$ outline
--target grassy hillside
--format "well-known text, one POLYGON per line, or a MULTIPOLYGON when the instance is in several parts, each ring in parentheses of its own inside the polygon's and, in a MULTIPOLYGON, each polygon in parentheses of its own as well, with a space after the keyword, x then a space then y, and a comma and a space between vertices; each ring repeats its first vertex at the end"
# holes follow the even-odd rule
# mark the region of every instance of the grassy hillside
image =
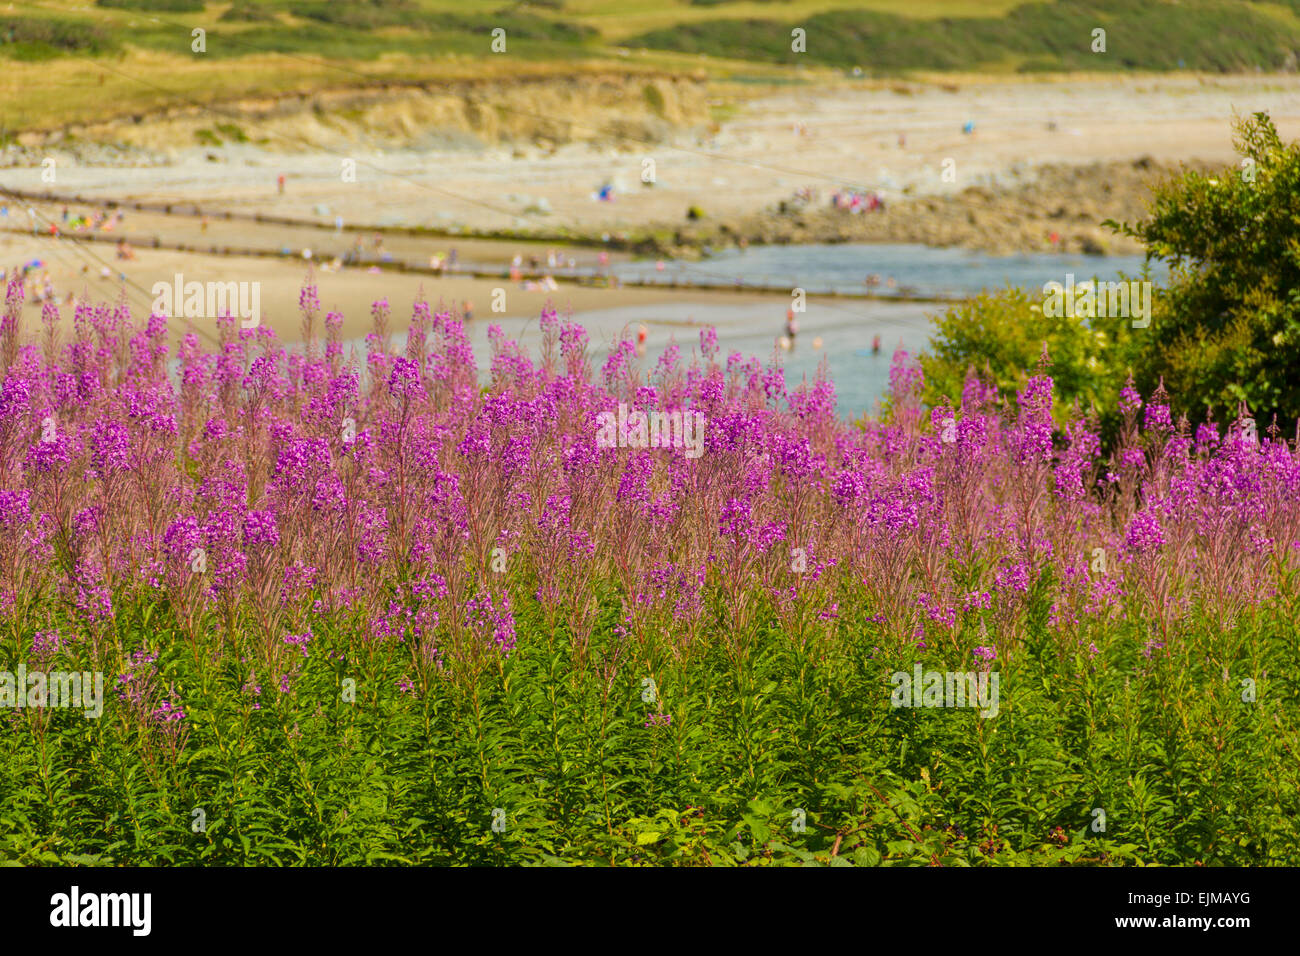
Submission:
POLYGON ((1291 12, 1276 6, 1223 0, 1187 0, 1181 3, 1136 3, 1131 0, 1090 0, 1067 3, 1029 3, 1002 14, 925 19, 863 9, 838 9, 795 19, 756 18, 703 20, 650 31, 627 42, 646 47, 707 54, 739 45, 754 59, 794 64, 806 57, 820 63, 886 74, 915 70, 988 70, 1012 65, 1019 71, 1115 70, 1165 71, 1183 68, 1219 72, 1280 68, 1291 51, 1300 49, 1300 28, 1291 12), (806 53, 791 52, 791 27, 802 26, 807 34, 806 53), (1093 52, 1093 30, 1105 29, 1105 52, 1093 52))
POLYGON ((208 99, 362 85, 378 80, 422 81, 620 68, 679 72, 703 69, 720 78, 739 75, 816 77, 861 68, 865 76, 891 76, 914 71, 982 72, 1164 70, 1238 71, 1283 69, 1300 54, 1300 2, 1073 0, 1068 2, 841 0, 535 0, 505 4, 499 0, 359 0, 345 4, 313 0, 31 0, 0 10, 0 102, 5 130, 44 127, 100 116, 106 108, 147 112, 191 98, 208 99), (791 52, 791 29, 807 31, 807 53, 791 52), (1092 30, 1106 29, 1107 53, 1092 53, 1092 30), (506 30, 507 51, 492 52, 493 30, 506 30), (192 50, 195 29, 206 30, 204 51, 192 50))

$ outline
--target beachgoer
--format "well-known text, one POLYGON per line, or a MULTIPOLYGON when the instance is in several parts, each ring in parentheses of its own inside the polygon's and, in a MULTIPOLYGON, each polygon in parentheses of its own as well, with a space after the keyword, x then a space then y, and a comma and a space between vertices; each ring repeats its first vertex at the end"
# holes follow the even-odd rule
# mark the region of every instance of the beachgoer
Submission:
POLYGON ((786 325, 786 334, 792 343, 798 332, 798 324, 793 309, 787 310, 786 325))
POLYGON ((872 344, 872 355, 878 355, 881 353, 881 339, 878 334, 873 337, 872 344))
POLYGON ((277 179, 278 193, 283 195, 285 191, 285 184, 286 178, 284 174, 280 174, 277 179))
POLYGON ((465 300, 463 309, 465 321, 471 321, 473 318, 473 305, 471 301, 465 300))

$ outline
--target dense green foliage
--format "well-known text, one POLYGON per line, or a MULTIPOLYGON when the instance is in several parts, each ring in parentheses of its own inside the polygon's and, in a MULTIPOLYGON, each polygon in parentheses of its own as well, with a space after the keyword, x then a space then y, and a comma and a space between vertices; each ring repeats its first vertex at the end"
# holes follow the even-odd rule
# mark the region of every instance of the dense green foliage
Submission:
POLYGON ((1300 418, 1300 143, 1283 144, 1266 113, 1237 123, 1237 145, 1243 162, 1212 175, 1189 171, 1154 187, 1150 218, 1135 224, 1106 224, 1144 243, 1148 259, 1170 264, 1170 281, 1153 289, 1151 326, 1141 329, 1120 318, 1077 319, 1045 317, 1042 292, 1011 289, 979 296, 938 316, 928 354, 921 356, 929 402, 958 401, 969 368, 1006 393, 1022 385, 1045 346, 1057 391, 1058 412, 1076 400, 1085 408, 1094 405, 1113 436, 1119 390, 1130 374, 1146 395, 1163 385, 1173 397, 1174 415, 1186 414, 1191 422, 1235 420, 1242 402, 1265 428, 1276 417, 1280 428, 1289 435, 1300 418))
POLYGON ((1149 388, 1161 379, 1178 398, 1174 408, 1198 422, 1213 414, 1221 420, 1235 416, 1242 401, 1263 423, 1275 416, 1288 434, 1300 417, 1300 143, 1284 144, 1266 113, 1238 122, 1236 143, 1243 162, 1214 176, 1190 172, 1156 188, 1150 218, 1121 228, 1147 245, 1148 257, 1165 260, 1174 267, 1169 286, 1161 296, 1138 373, 1138 382, 1149 388))
MULTIPOLYGON (((774 627, 739 659, 718 648, 678 664, 662 648, 622 645, 606 619, 584 657, 539 620, 521 621, 517 652, 471 679, 448 681, 431 673, 406 693, 397 682, 412 672, 412 652, 402 643, 366 644, 363 620, 320 627, 289 693, 268 681, 255 698, 233 654, 214 666, 211 645, 223 641, 254 654, 245 629, 209 633, 198 656, 168 625, 167 607, 137 607, 119 614, 122 655, 146 644, 161 651, 158 666, 186 703, 191 733, 177 761, 159 733, 129 729, 111 692, 103 719, 87 720, 78 711, 10 711, 0 725, 0 858, 29 864, 83 861, 141 864, 584 863, 828 863, 897 864, 1062 863, 1294 863, 1300 840, 1300 765, 1294 756, 1299 606, 1295 595, 1228 633, 1201 624, 1154 661, 1140 654, 1141 632, 1120 625, 1093 629, 1096 658, 1034 626, 1022 652, 1001 666, 1001 713, 988 721, 971 711, 890 708, 887 672, 913 666, 873 647, 870 624, 860 623, 842 647, 802 650, 774 627), (1244 677, 1259 679, 1257 703, 1241 700, 1244 677), (1092 832, 1093 808, 1105 809, 1106 831, 1092 832), (342 700, 343 679, 356 680, 355 704, 342 700), (795 809, 806 811, 806 833, 792 831, 795 809), (192 831, 195 807, 206 814, 205 832, 192 831), (505 810, 503 834, 491 828, 495 808, 505 810), (657 702, 645 703, 646 677, 655 680, 657 702), (672 724, 644 726, 661 709, 672 724)), ((50 667, 84 664, 76 650, 50 667)))

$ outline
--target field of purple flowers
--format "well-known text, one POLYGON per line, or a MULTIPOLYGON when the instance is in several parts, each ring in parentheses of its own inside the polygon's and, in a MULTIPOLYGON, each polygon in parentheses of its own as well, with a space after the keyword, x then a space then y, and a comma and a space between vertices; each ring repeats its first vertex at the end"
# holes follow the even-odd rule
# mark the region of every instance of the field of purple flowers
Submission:
POLYGON ((547 310, 535 357, 494 329, 487 385, 458 318, 416 302, 403 342, 389 331, 390 305, 376 302, 365 356, 345 355, 338 314, 321 315, 314 287, 302 289, 303 342, 286 348, 268 328, 218 321, 215 342, 111 305, 77 308, 67 338, 52 304, 38 329, 22 328, 22 284, 10 282, 0 339, 0 629, 7 680, 0 693, 0 860, 138 863, 1029 863, 1300 863, 1299 643, 1300 451, 1244 417, 1226 428, 1172 421, 1162 395, 1122 394, 1123 434, 1106 453, 1087 413, 1054 422, 1049 357, 1018 395, 1000 395, 971 376, 958 407, 923 408, 919 368, 900 352, 881 420, 843 421, 826 379, 788 390, 781 368, 719 349, 712 330, 645 370, 631 340, 594 359, 584 329, 547 310), (621 413, 702 414, 703 452, 599 440, 599 419, 621 413), (18 669, 105 674, 102 717, 32 703, 18 669), (994 677, 991 714, 919 693, 899 706, 897 676, 921 670, 994 677))

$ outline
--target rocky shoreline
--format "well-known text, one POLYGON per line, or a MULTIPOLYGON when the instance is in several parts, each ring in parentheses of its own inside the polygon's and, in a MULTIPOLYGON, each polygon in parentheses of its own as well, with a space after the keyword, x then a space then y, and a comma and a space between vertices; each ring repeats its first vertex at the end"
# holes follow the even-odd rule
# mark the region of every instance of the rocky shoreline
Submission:
POLYGON ((692 258, 710 250, 738 245, 785 245, 819 243, 912 243, 942 247, 956 246, 994 254, 1052 251, 1098 255, 1139 253, 1140 245, 1100 225, 1106 219, 1134 222, 1146 216, 1151 185, 1186 168, 1208 171, 1215 167, 1206 163, 1164 164, 1145 158, 1127 162, 1094 163, 1082 166, 1055 165, 1038 167, 1032 180, 1011 188, 969 187, 954 195, 909 197, 877 211, 854 214, 824 205, 798 208, 788 204, 749 216, 692 222, 679 228, 663 227, 631 245, 637 252, 692 258))

